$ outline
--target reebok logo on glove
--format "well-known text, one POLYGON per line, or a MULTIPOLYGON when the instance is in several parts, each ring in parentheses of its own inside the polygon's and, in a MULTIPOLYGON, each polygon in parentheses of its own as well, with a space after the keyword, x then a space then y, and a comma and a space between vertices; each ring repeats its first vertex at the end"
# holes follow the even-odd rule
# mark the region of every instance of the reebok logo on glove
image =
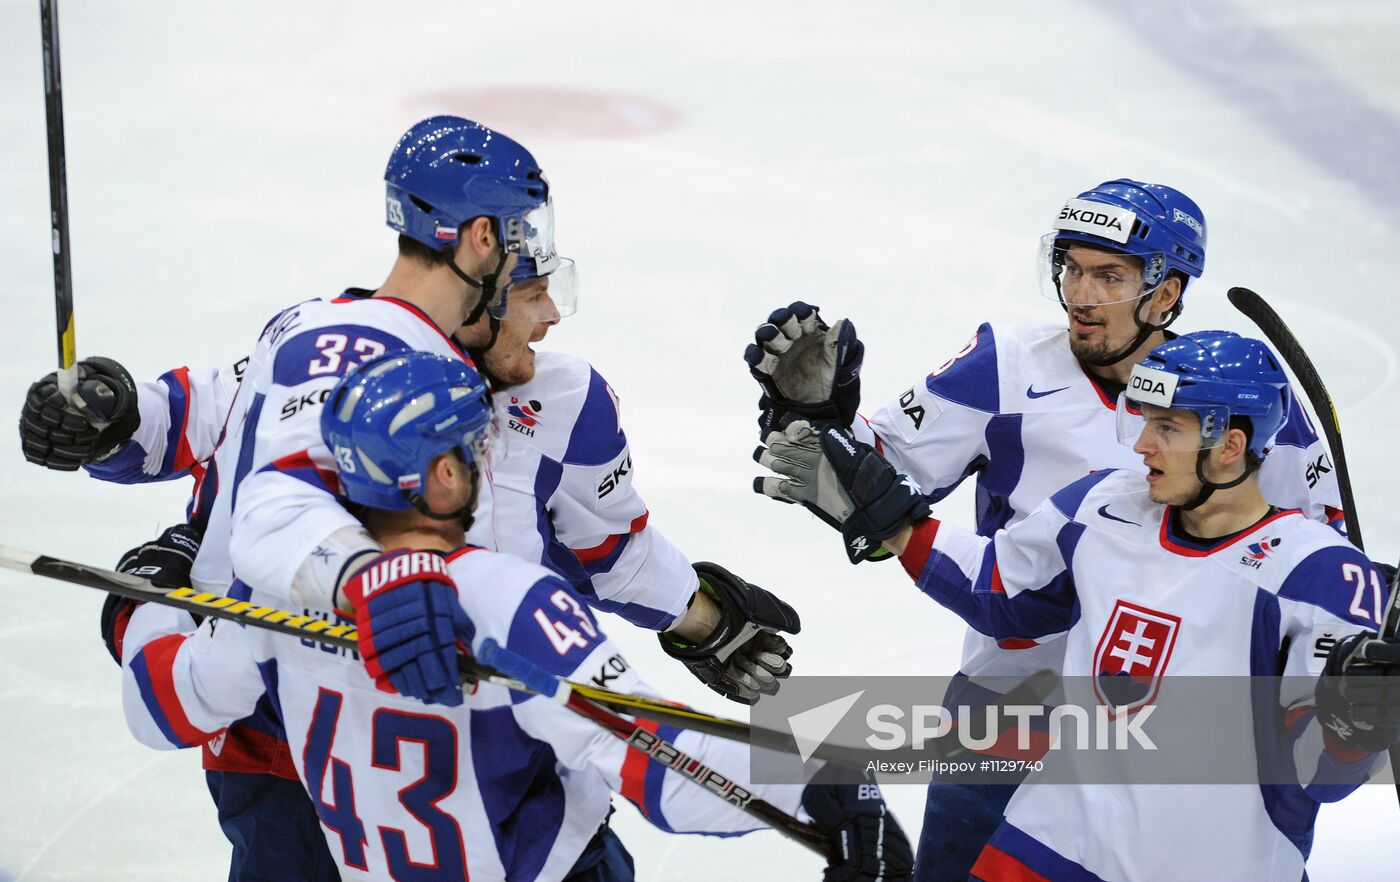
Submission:
POLYGON ((830 427, 826 429, 826 433, 835 440, 846 450, 848 454, 854 457, 856 454, 856 450, 848 440, 840 429, 835 427, 830 427))
POLYGON ((367 598, 379 589, 388 584, 426 574, 435 574, 450 578, 446 561, 441 555, 431 552, 418 551, 400 555, 372 564, 360 577, 362 588, 362 597, 367 598))

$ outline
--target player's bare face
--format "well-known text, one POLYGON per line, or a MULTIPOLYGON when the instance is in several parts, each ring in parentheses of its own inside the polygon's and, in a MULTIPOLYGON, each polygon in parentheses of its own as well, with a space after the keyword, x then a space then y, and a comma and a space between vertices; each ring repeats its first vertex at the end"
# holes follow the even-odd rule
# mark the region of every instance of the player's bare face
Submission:
POLYGON ((1158 504, 1180 505, 1191 501, 1199 493, 1201 486, 1196 470, 1197 457, 1201 447, 1200 424, 1199 417, 1191 412, 1144 405, 1142 409, 1144 418, 1143 428, 1133 449, 1143 457, 1143 461, 1148 470, 1147 478, 1150 498, 1158 504))
POLYGON ((509 292, 507 312, 500 322, 500 329, 495 343, 484 355, 485 368, 494 381, 502 388, 526 383, 533 378, 535 371, 535 353, 531 346, 544 338, 551 326, 558 323, 560 316, 548 294, 548 278, 540 278, 513 285, 509 292))
POLYGON ((1139 333, 1135 315, 1143 285, 1139 261, 1132 257, 1081 246, 1072 246, 1066 251, 1061 279, 1061 292, 1068 312, 1070 345, 1073 355, 1083 360, 1101 359, 1121 350, 1139 333))

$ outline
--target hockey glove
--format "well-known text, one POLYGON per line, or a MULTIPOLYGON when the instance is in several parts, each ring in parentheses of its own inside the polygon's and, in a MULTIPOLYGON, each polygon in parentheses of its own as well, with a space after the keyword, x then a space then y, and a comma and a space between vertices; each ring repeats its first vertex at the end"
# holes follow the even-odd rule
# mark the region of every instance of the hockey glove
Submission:
POLYGON ((700 590, 714 601, 720 612, 719 623, 702 643, 692 644, 666 632, 658 635, 663 651, 685 664, 698 679, 726 698, 748 705, 755 704, 761 695, 777 693, 781 680, 792 672, 787 660, 793 651, 778 632, 799 633, 801 625, 798 615, 790 606, 766 590, 748 583, 716 564, 700 561, 693 565, 700 579, 700 590))
POLYGON ((29 387, 19 424, 23 453, 29 461, 54 470, 75 471, 83 464, 107 458, 132 437, 140 423, 136 388, 131 376, 122 365, 111 359, 96 357, 78 362, 78 383, 74 394, 83 407, 65 397, 58 387, 56 371, 47 375, 29 387))
POLYGON ((818 828, 832 839, 832 854, 823 877, 824 882, 888 882, 911 878, 914 857, 911 846, 897 821, 884 803, 878 786, 873 783, 838 785, 812 783, 803 790, 802 805, 818 828))
POLYGON ((784 477, 756 477, 754 491, 784 501, 801 503, 824 520, 841 530, 849 559, 855 564, 872 557, 882 557, 882 542, 911 523, 928 516, 930 508, 913 480, 899 473, 871 447, 851 437, 843 428, 834 425, 814 426, 796 420, 782 433, 769 434, 769 448, 755 450, 755 459, 784 477))
POLYGON ((755 341, 747 347, 744 356, 752 375, 762 387, 759 423, 761 438, 797 418, 838 422, 844 426, 854 421, 860 398, 860 370, 863 358, 863 347, 851 322, 843 318, 830 328, 821 318, 817 307, 799 301, 777 310, 755 331, 755 341))
POLYGON ((1400 739, 1400 642, 1378 638, 1374 632, 1361 632, 1338 641, 1330 651, 1315 690, 1317 717, 1329 736, 1345 748, 1363 750, 1374 753, 1385 750, 1400 739))
POLYGON ((476 629, 461 606, 444 558, 436 552, 398 549, 381 554, 349 580, 342 590, 354 612, 360 653, 368 671, 380 690, 454 707, 463 703, 457 659, 459 650, 467 654, 476 629))
MULTIPOLYGON (((188 524, 179 524, 166 530, 156 539, 128 551, 123 555, 116 568, 118 572, 140 576, 149 580, 158 588, 188 587, 192 565, 201 545, 202 533, 188 524)), ((107 597, 102 609, 100 625, 102 637, 111 655, 120 664, 124 634, 131 615, 141 602, 112 594, 107 597)), ((197 615, 193 617, 197 625, 203 618, 197 615)))

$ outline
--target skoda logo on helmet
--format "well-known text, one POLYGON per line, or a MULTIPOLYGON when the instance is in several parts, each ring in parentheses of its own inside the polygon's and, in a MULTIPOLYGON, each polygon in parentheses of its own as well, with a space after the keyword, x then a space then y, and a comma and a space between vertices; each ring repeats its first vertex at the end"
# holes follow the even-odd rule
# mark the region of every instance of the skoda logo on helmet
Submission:
POLYGON ((1178 379, 1176 374, 1139 364, 1135 366, 1129 380, 1127 397, 1138 402, 1163 407, 1171 407, 1178 379))

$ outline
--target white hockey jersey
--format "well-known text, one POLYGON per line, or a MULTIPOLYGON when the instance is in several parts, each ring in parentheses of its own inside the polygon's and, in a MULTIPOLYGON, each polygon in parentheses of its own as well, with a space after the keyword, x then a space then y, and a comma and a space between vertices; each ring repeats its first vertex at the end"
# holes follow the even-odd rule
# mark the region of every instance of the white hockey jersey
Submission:
POLYGON ((649 509, 633 485, 634 464, 621 420, 618 395, 586 360, 546 350, 536 355, 534 379, 492 395, 500 441, 492 448, 489 476, 491 503, 479 506, 468 541, 540 563, 563 577, 596 608, 617 613, 638 626, 662 631, 684 612, 699 583, 687 558, 649 522, 649 509))
MULTIPOLYGON (((609 813, 611 792, 621 793, 662 830, 730 835, 762 828, 753 818, 628 748, 618 737, 551 701, 481 684, 458 709, 426 704, 378 691, 357 657, 304 640, 210 620, 192 634, 188 615, 148 603, 133 614, 125 646, 123 700, 129 726, 141 742, 165 750, 220 738, 222 728, 245 716, 267 695, 284 723, 297 773, 311 794, 333 855, 346 879, 430 878, 545 882, 565 877, 609 813)), ((464 608, 476 626, 474 650, 489 637, 557 675, 646 694, 646 687, 577 596, 556 575, 517 558, 468 547, 447 557, 464 608)), ((745 746, 662 725, 653 731, 706 764, 744 781, 749 757, 745 746)), ((748 789, 792 815, 800 813, 801 786, 755 785, 748 789)))
MULTIPOLYGON (((267 326, 254 356, 223 370, 194 371, 183 367, 138 386, 141 423, 133 439, 109 460, 88 466, 90 474, 126 484, 194 474, 198 479, 190 520, 206 530, 206 550, 195 570, 195 583, 204 590, 223 591, 232 580, 226 541, 217 536, 221 524, 226 533, 231 504, 231 483, 253 477, 253 496, 238 494, 245 507, 281 490, 287 492, 259 526, 260 513, 240 547, 248 558, 237 570, 246 584, 288 584, 274 581, 305 558, 280 560, 280 567, 262 549, 286 556, 298 550, 287 547, 288 538, 301 543, 308 553, 333 524, 354 525, 339 509, 326 507, 324 493, 336 488, 329 454, 319 440, 319 409, 322 398, 350 364, 379 350, 406 347, 456 354, 456 346, 408 303, 351 294, 333 301, 311 301, 288 310, 267 326), (270 364, 280 359, 280 380, 271 395, 275 413, 266 413, 270 364), (279 545, 257 545, 282 533, 279 525, 297 521, 296 537, 283 537, 279 545), (350 347, 325 357, 315 345, 324 334, 332 347, 350 347), (256 456, 244 453, 245 439, 258 438, 256 456), (292 377, 294 365, 306 361, 306 376, 292 377), (205 464, 219 452, 213 473, 205 477, 205 464), (383 327, 382 337, 365 336, 365 329, 383 327), (241 381, 248 374, 251 388, 240 396, 241 381), (291 336, 281 329, 286 322, 294 322, 291 336), (240 472, 240 456, 251 456, 240 472)), ((648 522, 648 508, 632 484, 633 464, 618 410, 618 396, 586 361, 560 353, 539 352, 534 380, 493 397, 500 437, 493 450, 470 539, 475 544, 539 562, 568 580, 595 608, 618 613, 636 625, 661 631, 683 612, 699 583, 686 557, 648 522)))
MULTIPOLYGON (((1029 638, 1066 631, 1063 675, 1096 685, 1088 703, 1111 704, 1098 690, 1101 676, 1121 674, 1152 685, 1134 705, 1117 704, 1117 712, 1132 713, 1151 700, 1163 679, 1197 677, 1285 677, 1276 706, 1253 709, 1253 725, 1293 744, 1289 785, 1171 785, 1111 784, 1035 786, 1034 774, 1018 789, 973 873, 981 878, 1042 878, 1051 880, 1300 879, 1319 802, 1339 799, 1367 778, 1374 758, 1325 743, 1311 708, 1315 679, 1323 663, 1321 644, 1379 624, 1384 594, 1376 567, 1338 533, 1294 510, 1280 512, 1205 548, 1176 533, 1170 508, 1151 502, 1142 474, 1105 469, 1059 490, 1027 517, 988 538, 930 519, 918 527, 900 560, 921 590, 992 639, 1029 638)), ((1264 762, 1266 747, 1242 745, 1256 764, 1264 762)))
MULTIPOLYGON (((858 419, 853 429, 860 439, 875 446, 900 472, 911 476, 935 503, 966 479, 976 475, 975 530, 985 537, 1024 518, 1056 490, 1096 469, 1117 468, 1145 471, 1139 455, 1117 441, 1116 405, 1071 353, 1065 325, 1030 326, 984 323, 965 347, 868 420, 858 419)), ((1299 508, 1310 517, 1341 526, 1340 498, 1331 462, 1297 399, 1261 471, 1261 485, 1266 499, 1280 507, 1299 508)), ((1023 676, 1041 668, 1058 669, 1062 649, 1055 635, 994 641, 971 629, 965 639, 961 671, 970 676, 1023 676)))

